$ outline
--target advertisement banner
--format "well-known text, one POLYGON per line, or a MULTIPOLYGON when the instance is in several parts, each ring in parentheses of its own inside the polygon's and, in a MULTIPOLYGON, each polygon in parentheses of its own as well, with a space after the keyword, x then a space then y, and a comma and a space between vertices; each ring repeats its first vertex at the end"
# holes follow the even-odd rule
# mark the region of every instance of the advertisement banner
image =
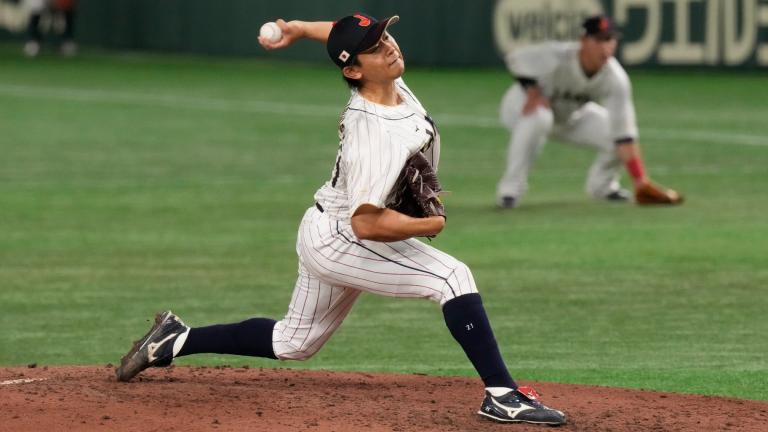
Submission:
MULTIPOLYGON (((285 0, 277 4, 244 0, 213 2, 206 0, 79 0, 77 13, 76 38, 82 45, 107 48, 238 55, 267 56, 255 42, 259 26, 280 16, 307 19, 330 19, 358 9, 379 16, 398 14, 403 18, 394 31, 403 46, 408 48, 409 64, 468 66, 500 66, 503 53, 516 47, 547 40, 576 40, 581 34, 580 23, 590 14, 605 13, 614 18, 622 34, 616 57, 627 66, 743 67, 743 68, 768 67, 768 0, 479 0, 475 1, 455 0, 364 0, 285 0)), ((50 0, 0 0, 0 35, 24 38, 31 4, 50 0)), ((322 52, 298 43, 296 48, 269 56, 316 61, 324 60, 322 52)))
POLYGON ((768 0, 607 0, 602 2, 594 0, 497 0, 494 10, 494 37, 498 51, 503 52, 525 44, 550 40, 570 40, 578 38, 580 31, 579 25, 584 17, 599 11, 612 17, 623 32, 617 56, 624 65, 695 66, 739 67, 747 66, 768 66, 768 0))

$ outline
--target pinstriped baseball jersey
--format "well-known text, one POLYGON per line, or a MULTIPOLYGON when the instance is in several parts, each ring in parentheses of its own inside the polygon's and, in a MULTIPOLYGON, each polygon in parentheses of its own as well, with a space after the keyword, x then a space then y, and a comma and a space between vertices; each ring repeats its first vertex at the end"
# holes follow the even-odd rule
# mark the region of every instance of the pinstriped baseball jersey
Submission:
POLYGON ((458 296, 478 292, 472 274, 466 265, 449 255, 416 239, 385 243, 358 239, 351 228, 351 217, 357 207, 367 203, 383 208, 391 198, 392 189, 408 157, 422 150, 435 167, 439 161, 440 145, 438 130, 422 106, 402 80, 398 79, 395 83, 403 101, 399 106, 391 107, 370 103, 354 90, 340 121, 340 145, 330 180, 317 191, 315 198, 319 206, 311 206, 306 212, 300 225, 296 248, 299 259, 298 276, 288 311, 283 319, 275 325, 272 338, 275 355, 281 359, 305 360, 316 353, 340 325, 362 291, 392 297, 429 299, 441 305, 458 296))
POLYGON ((359 206, 367 203, 379 207, 385 207, 391 200, 392 189, 407 159, 416 152, 422 150, 437 172, 440 152, 440 140, 437 128, 421 104, 401 78, 395 82, 403 103, 393 107, 376 104, 366 100, 354 89, 348 104, 341 116, 339 128, 339 149, 330 180, 317 191, 314 198, 329 214, 337 218, 349 219, 359 206))
POLYGON ((549 99, 556 123, 564 123, 570 119, 572 114, 590 101, 596 102, 606 108, 609 114, 610 134, 613 141, 628 138, 638 139, 635 109, 632 100, 631 83, 625 71, 616 59, 611 57, 598 73, 590 78, 586 76, 580 64, 578 55, 580 47, 579 42, 548 42, 524 47, 510 52, 506 57, 506 62, 509 69, 515 76, 536 79, 543 92, 549 99))

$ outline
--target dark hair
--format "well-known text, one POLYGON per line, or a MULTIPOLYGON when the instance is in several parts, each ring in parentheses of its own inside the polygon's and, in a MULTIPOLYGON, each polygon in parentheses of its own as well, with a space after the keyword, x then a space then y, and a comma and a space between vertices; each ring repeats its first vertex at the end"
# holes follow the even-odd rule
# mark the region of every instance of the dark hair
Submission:
MULTIPOLYGON (((342 73, 342 77, 349 87, 351 89, 359 89, 362 85, 362 81, 357 79, 353 79, 349 78, 342 73)), ((350 65, 351 66, 361 66, 361 65, 357 56, 355 56, 352 61, 350 65)))

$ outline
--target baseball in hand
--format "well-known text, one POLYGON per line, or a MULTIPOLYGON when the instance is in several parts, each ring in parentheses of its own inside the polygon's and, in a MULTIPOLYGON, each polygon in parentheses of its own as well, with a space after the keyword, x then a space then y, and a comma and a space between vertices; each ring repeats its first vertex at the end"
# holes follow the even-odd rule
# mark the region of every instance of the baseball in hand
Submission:
POLYGON ((279 41, 282 37, 282 32, 279 26, 274 22, 267 22, 261 26, 260 31, 260 36, 270 42, 274 43, 279 41))

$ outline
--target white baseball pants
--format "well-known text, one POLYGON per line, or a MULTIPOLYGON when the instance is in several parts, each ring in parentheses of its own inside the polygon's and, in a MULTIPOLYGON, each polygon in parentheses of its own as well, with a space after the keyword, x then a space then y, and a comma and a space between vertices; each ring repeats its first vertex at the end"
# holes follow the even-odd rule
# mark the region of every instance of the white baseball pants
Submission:
POLYGON ((305 360, 315 354, 338 328, 362 292, 394 297, 429 299, 442 305, 450 299, 477 291, 473 277, 468 267, 453 257, 415 239, 386 243, 357 239, 348 221, 337 220, 313 206, 307 210, 300 225, 297 242, 297 253, 299 257, 298 277, 286 316, 275 325, 273 333, 273 349, 279 359, 305 360))
POLYGON ((23 4, 26 9, 31 13, 38 13, 42 12, 46 8, 50 2, 49 0, 24 0, 22 4, 23 4))
POLYGON ((519 84, 511 87, 503 98, 500 111, 501 123, 511 131, 511 137, 509 143, 506 169, 497 186, 497 198, 500 203, 503 196, 512 196, 519 200, 528 190, 528 175, 532 164, 550 136, 568 143, 595 149, 598 153, 588 173, 585 189, 588 194, 599 198, 619 189, 619 178, 621 163, 610 135, 609 113, 604 107, 592 102, 586 103, 562 123, 555 123, 552 110, 541 106, 533 113, 523 116, 522 109, 526 100, 526 93, 519 84))

